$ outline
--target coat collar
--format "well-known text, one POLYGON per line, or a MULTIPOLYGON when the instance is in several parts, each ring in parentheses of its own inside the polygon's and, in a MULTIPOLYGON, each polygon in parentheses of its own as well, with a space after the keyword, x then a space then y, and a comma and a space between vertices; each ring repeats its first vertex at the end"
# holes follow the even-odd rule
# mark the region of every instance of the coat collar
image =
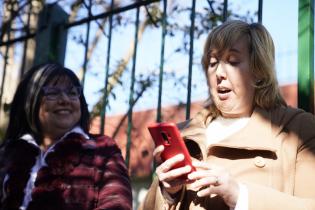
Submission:
MULTIPOLYGON (((89 137, 83 130, 80 126, 77 126, 75 127, 69 131, 64 134, 60 139, 55 142, 55 144, 61 141, 66 138, 69 134, 74 133, 80 134, 84 136, 84 138, 89 139, 89 137)), ((39 146, 36 141, 34 137, 30 134, 26 133, 27 134, 23 134, 19 139, 35 146, 39 148, 39 146)), ((53 143, 52 147, 54 145, 53 143)))
POLYGON ((253 150, 261 150, 270 151, 274 153, 276 152, 276 147, 273 136, 277 135, 271 120, 271 112, 260 108, 256 107, 253 112, 247 125, 236 133, 228 137, 217 143, 213 144, 208 148, 206 146, 206 140, 205 131, 208 124, 214 119, 209 115, 209 111, 205 109, 200 112, 189 122, 186 125, 182 130, 182 134, 184 138, 195 141, 199 146, 204 156, 211 147, 225 147, 238 149, 253 150))

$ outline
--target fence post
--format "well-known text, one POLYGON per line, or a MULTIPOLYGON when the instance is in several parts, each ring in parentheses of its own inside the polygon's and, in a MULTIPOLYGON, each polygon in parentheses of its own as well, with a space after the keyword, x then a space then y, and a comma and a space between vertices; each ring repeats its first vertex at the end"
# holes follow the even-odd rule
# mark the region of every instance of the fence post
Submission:
POLYGON ((49 61, 53 61, 62 64, 64 63, 66 46, 67 38, 67 30, 64 25, 67 23, 69 15, 56 3, 52 3, 54 4, 49 4, 45 5, 39 16, 38 25, 38 29, 36 35, 36 45, 34 61, 34 65, 44 63, 49 61))
POLYGON ((314 4, 313 0, 299 0, 298 35, 298 106, 306 111, 314 113, 314 14, 313 10, 314 8, 314 4))

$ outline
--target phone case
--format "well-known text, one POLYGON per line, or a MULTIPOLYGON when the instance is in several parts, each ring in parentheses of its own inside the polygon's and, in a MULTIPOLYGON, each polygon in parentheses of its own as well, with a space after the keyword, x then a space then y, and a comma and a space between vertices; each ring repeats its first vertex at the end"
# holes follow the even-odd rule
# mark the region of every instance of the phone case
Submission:
POLYGON ((192 171, 194 171, 195 170, 192 164, 191 158, 187 148, 183 140, 177 127, 174 123, 169 123, 163 122, 165 123, 155 123, 148 126, 148 129, 154 141, 156 146, 163 145, 165 149, 164 150, 161 155, 162 160, 164 161, 178 154, 183 154, 185 158, 184 159, 183 161, 177 164, 172 168, 176 168, 183 167, 186 165, 190 165, 192 167, 192 171))

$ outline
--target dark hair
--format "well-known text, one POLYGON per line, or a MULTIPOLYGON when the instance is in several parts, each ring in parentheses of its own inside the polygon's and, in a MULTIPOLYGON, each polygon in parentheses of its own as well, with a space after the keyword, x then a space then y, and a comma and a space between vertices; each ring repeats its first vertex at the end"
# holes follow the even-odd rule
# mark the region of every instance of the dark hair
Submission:
MULTIPOLYGON (((35 137, 38 144, 40 144, 41 138, 39 119, 38 115, 40 103, 42 96, 41 88, 46 85, 51 81, 63 77, 68 77, 74 86, 81 86, 80 82, 74 72, 56 63, 48 63, 36 66, 27 71, 23 78, 20 82, 18 86, 11 104, 8 127, 5 134, 5 141, 12 141, 16 140, 24 134, 30 134, 35 137)), ((89 127, 89 114, 87 104, 83 92, 80 97, 81 116, 79 124, 86 133, 88 133, 89 127)))

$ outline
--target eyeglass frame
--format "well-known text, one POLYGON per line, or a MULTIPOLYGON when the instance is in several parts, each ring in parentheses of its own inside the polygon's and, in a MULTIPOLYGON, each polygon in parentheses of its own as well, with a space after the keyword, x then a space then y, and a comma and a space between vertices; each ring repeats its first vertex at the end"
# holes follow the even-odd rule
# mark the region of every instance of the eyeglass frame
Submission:
POLYGON ((82 87, 80 86, 72 86, 68 88, 61 88, 54 86, 45 86, 43 87, 42 88, 42 92, 44 97, 49 100, 53 101, 58 99, 62 94, 63 93, 71 100, 76 100, 80 98, 82 94, 82 87), (47 92, 52 89, 57 90, 57 92, 58 94, 54 96, 48 94, 47 92), (70 95, 70 91, 74 89, 72 88, 75 88, 78 94, 76 96, 72 96, 70 95))

